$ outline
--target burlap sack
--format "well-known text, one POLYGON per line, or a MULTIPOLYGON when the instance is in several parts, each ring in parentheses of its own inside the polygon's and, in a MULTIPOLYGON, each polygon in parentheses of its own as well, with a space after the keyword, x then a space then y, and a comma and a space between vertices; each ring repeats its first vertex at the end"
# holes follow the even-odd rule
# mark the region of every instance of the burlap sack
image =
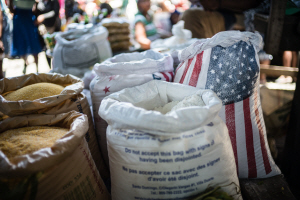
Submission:
POLYGON ((65 134, 62 138, 56 141, 52 147, 44 148, 34 152, 8 159, 0 150, 0 158, 1 162, 0 169, 0 199, 65 199, 73 197, 77 197, 83 199, 105 200, 111 198, 103 182, 92 158, 85 139, 83 139, 85 134, 88 130, 88 125, 87 116, 74 111, 56 115, 29 115, 13 117, 0 122, 0 134, 7 130, 30 126, 52 126, 68 128, 69 132, 65 134))
POLYGON ((83 81, 75 76, 69 75, 52 74, 32 74, 9 78, 5 78, 0 81, 1 88, 0 89, 0 112, 10 117, 29 114, 57 114, 64 113, 75 110, 76 111, 87 115, 89 128, 85 137, 96 165, 103 179, 105 180, 109 178, 108 170, 104 164, 103 160, 97 140, 90 108, 86 97, 82 92, 84 85, 83 81), (58 84, 67 87, 58 95, 38 99, 33 101, 8 101, 1 95, 5 95, 8 92, 16 90, 25 86, 40 82, 46 82, 58 84))

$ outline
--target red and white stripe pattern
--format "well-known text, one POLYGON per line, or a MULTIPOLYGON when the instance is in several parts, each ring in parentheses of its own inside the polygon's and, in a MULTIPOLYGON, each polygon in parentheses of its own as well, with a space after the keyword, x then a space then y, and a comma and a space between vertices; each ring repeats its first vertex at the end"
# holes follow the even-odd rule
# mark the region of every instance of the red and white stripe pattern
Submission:
POLYGON ((153 74, 153 79, 162 80, 164 80, 168 82, 172 82, 174 77, 174 72, 158 72, 153 74))
MULTIPOLYGON (((276 165, 271 155, 267 141, 266 132, 259 96, 259 67, 257 55, 248 55, 245 57, 243 53, 231 57, 236 60, 233 64, 225 55, 229 48, 220 49, 220 54, 216 54, 217 50, 207 49, 199 53, 195 56, 184 61, 180 64, 176 70, 174 82, 185 84, 204 89, 212 89, 219 96, 223 103, 222 109, 220 111, 219 115, 227 125, 232 145, 237 167, 237 171, 240 178, 259 178, 270 177, 281 173, 276 165), (244 77, 248 77, 251 75, 252 81, 249 77, 248 85, 244 84, 238 85, 238 77, 237 73, 240 73, 241 68, 237 62, 243 67, 242 72, 244 77), (219 75, 213 81, 210 73, 219 75), (254 63, 248 64, 254 56, 254 63), (242 58, 249 61, 242 62, 242 58), (226 90, 223 86, 227 83, 226 90), (244 85, 247 85, 244 92, 244 85), (246 93, 247 89, 252 90, 246 93), (215 62, 215 66, 210 65, 215 62), (251 68, 252 71, 246 71, 251 68), (241 57, 240 61, 237 57, 241 57), (229 79, 233 77, 232 81, 229 79), (217 79, 221 80, 219 83, 217 79), (255 69, 253 66, 257 66, 255 69), (234 97, 230 96, 237 95, 234 97)), ((245 44, 239 44, 241 45, 246 48, 245 44)), ((252 54, 255 52, 252 47, 252 54)), ((243 51, 239 49, 237 51, 243 51)))

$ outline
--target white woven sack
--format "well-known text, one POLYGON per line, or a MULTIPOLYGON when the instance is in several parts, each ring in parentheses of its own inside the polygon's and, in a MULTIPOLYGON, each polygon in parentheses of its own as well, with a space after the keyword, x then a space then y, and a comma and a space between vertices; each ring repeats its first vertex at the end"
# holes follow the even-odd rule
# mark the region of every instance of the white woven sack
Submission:
POLYGON ((225 31, 217 34, 211 38, 200 40, 191 45, 179 53, 179 58, 181 62, 176 71, 174 82, 190 85, 199 88, 213 90, 224 103, 219 115, 225 122, 228 128, 235 157, 239 178, 261 178, 270 177, 281 173, 279 169, 274 162, 270 152, 266 136, 266 130, 261 107, 259 88, 259 79, 260 67, 257 53, 259 48, 261 50, 262 40, 261 36, 257 33, 233 31, 225 31))
POLYGON ((41 149, 32 153, 15 157, 9 160, 0 150, 0 158, 1 162, 0 169, 1 199, 41 199, 46 200, 75 198, 97 200, 109 200, 110 196, 103 182, 92 158, 86 141, 84 137, 88 129, 88 120, 86 116, 74 111, 55 115, 28 115, 9 118, 0 122, 0 134, 7 130, 29 126, 56 126, 70 129, 62 138, 58 140, 50 147, 41 149))
POLYGON ((196 41, 198 39, 194 38, 192 40, 192 33, 190 30, 184 29, 184 21, 180 20, 182 21, 180 21, 172 27, 172 32, 173 36, 169 38, 163 39, 158 39, 152 42, 151 43, 151 49, 156 48, 168 48, 173 50, 176 49, 182 49, 190 45, 196 41))
POLYGON ((106 141, 106 133, 107 123, 99 117, 98 112, 102 99, 112 93, 122 90, 122 89, 140 85, 155 79, 158 80, 169 81, 173 81, 173 61, 171 56, 167 54, 162 54, 151 50, 140 53, 127 53, 121 54, 106 60, 107 61, 94 65, 94 70, 98 76, 91 81, 90 88, 93 106, 93 111, 96 134, 100 145, 102 155, 107 166, 109 165, 106 141))
POLYGON ((240 200, 239 185, 234 158, 226 125, 217 115, 222 105, 218 97, 210 90, 200 90, 189 86, 161 81, 152 81, 142 85, 125 89, 110 95, 103 99, 99 111, 99 115, 108 122, 107 138, 112 188, 112 198, 116 200, 135 199, 186 199, 197 195, 209 187, 221 186, 223 190, 235 198, 240 200), (153 109, 164 105, 172 101, 181 101, 185 97, 197 94, 203 101, 203 106, 195 106, 182 108, 165 115, 153 109))
POLYGON ((55 38, 57 42, 53 51, 53 71, 64 74, 72 74, 79 77, 83 77, 85 72, 89 70, 96 63, 101 62, 108 58, 112 57, 112 52, 109 43, 107 39, 108 35, 108 32, 106 28, 102 26, 93 26, 92 28, 84 29, 74 29, 64 32, 57 34, 55 38))

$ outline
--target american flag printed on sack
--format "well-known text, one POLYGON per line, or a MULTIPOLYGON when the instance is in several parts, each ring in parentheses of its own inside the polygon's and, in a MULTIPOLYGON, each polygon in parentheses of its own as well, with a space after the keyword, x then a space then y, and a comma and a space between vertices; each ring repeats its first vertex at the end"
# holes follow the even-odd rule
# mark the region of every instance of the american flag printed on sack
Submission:
POLYGON ((268 177, 280 174, 280 171, 271 156, 266 136, 266 131, 263 118, 259 95, 259 68, 257 55, 253 46, 243 41, 239 41, 228 47, 223 47, 218 45, 207 49, 184 61, 179 65, 176 71, 174 81, 199 88, 209 89, 213 90, 222 101, 223 105, 219 115, 227 125, 232 145, 237 167, 237 171, 240 178, 259 178, 268 177))

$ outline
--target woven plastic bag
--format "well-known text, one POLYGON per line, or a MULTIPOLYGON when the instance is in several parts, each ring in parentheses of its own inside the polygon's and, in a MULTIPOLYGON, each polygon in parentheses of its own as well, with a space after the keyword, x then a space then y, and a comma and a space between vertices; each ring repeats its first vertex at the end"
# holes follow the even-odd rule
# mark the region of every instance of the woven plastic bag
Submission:
POLYGON ((58 33, 55 37, 56 43, 55 47, 53 51, 53 71, 58 73, 65 74, 71 74, 79 77, 83 77, 85 72, 90 70, 95 63, 101 62, 108 58, 112 57, 112 52, 109 43, 107 39, 108 35, 107 29, 101 26, 95 26, 85 29, 76 29, 70 30, 66 32, 58 33))
POLYGON ((197 40, 196 38, 192 39, 192 33, 190 30, 184 29, 184 21, 180 20, 182 21, 180 21, 172 27, 172 34, 174 35, 169 38, 163 39, 158 39, 152 42, 151 43, 151 48, 168 48, 173 50, 178 49, 182 49, 188 46, 193 43, 197 40))
POLYGON ((153 50, 149 50, 141 53, 136 52, 120 54, 94 66, 94 70, 97 75, 92 81, 90 85, 90 88, 93 106, 93 110, 96 133, 105 162, 108 167, 108 158, 106 140, 106 133, 107 123, 99 117, 98 112, 102 99, 112 93, 122 90, 122 89, 140 85, 150 81, 154 79, 158 80, 171 81, 173 80, 173 58, 168 54, 162 54, 153 50))
POLYGON ((179 58, 181 62, 176 70, 174 82, 181 83, 203 89, 210 89, 214 91, 222 101, 223 105, 219 115, 225 122, 228 128, 235 157, 239 178, 261 178, 270 177, 281 173, 271 156, 266 136, 266 130, 261 107, 259 87, 259 79, 260 67, 257 52, 261 49, 262 41, 260 34, 248 32, 230 31, 226 31, 216 34, 211 38, 200 40, 186 48, 179 53, 179 58))
POLYGON ((112 198, 116 200, 143 199, 187 199, 196 196, 209 187, 219 186, 235 199, 241 199, 237 174, 235 163, 227 128, 224 122, 217 116, 222 104, 218 97, 210 90, 203 90, 188 86, 160 81, 152 81, 139 86, 125 89, 110 95, 103 99, 99 111, 99 115, 108 122, 107 135, 107 141, 109 157, 112 188, 112 198), (191 95, 196 95, 202 99, 204 106, 191 106, 178 109, 167 114, 152 110, 173 101, 180 101, 191 95))

